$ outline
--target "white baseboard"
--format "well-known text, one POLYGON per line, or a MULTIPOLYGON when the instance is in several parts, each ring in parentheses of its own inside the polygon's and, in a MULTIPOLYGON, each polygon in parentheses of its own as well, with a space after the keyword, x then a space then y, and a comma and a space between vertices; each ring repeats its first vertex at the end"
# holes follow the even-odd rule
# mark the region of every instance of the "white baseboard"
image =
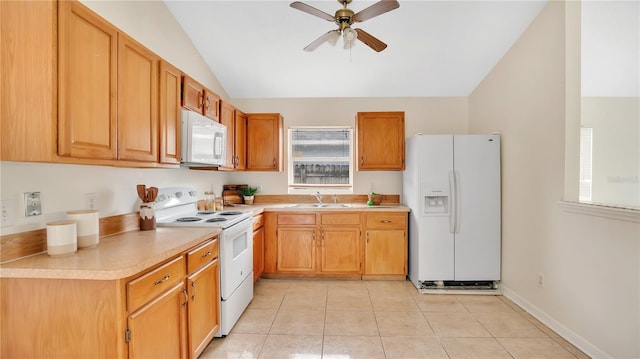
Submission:
POLYGON ((600 349, 550 316, 546 313, 520 296, 508 287, 501 285, 501 288, 504 296, 505 296, 521 307, 527 312, 579 349, 584 353, 594 359, 614 359, 610 355, 600 349))

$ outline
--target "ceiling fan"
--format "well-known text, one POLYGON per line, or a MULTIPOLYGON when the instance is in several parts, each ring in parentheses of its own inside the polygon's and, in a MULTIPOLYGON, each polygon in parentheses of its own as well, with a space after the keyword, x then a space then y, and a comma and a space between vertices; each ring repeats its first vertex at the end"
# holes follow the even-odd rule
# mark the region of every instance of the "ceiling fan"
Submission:
POLYGON ((354 45, 356 38, 377 52, 384 50, 388 45, 363 30, 358 28, 352 30, 351 25, 356 22, 361 22, 395 9, 399 7, 398 1, 392 0, 382 0, 356 13, 346 7, 353 0, 336 0, 344 6, 336 11, 335 15, 331 15, 323 11, 298 1, 291 3, 290 6, 296 9, 335 23, 339 26, 337 30, 332 30, 324 34, 304 48, 305 51, 312 51, 327 41, 334 45, 342 34, 344 40, 344 48, 350 48, 354 45))

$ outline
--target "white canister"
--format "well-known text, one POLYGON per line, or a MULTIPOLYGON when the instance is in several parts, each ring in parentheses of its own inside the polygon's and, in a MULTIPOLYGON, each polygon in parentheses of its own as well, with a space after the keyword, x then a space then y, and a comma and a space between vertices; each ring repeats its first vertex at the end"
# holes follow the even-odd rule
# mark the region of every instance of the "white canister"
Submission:
POLYGON ((78 248, 83 248, 96 246, 99 241, 99 214, 97 210, 78 210, 76 211, 71 211, 67 212, 68 219, 76 222, 77 226, 77 244, 78 248))
POLYGON ((69 220, 57 221, 47 223, 47 253, 51 256, 57 256, 75 253, 77 250, 77 237, 76 222, 69 220))

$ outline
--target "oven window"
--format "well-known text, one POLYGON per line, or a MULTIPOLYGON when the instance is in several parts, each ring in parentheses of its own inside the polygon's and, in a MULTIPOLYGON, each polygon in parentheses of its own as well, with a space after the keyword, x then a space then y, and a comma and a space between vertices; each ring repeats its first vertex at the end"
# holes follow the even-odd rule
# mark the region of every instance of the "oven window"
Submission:
POLYGON ((242 234, 233 239, 233 256, 234 260, 236 258, 246 250, 247 250, 248 243, 247 232, 242 232, 242 234))

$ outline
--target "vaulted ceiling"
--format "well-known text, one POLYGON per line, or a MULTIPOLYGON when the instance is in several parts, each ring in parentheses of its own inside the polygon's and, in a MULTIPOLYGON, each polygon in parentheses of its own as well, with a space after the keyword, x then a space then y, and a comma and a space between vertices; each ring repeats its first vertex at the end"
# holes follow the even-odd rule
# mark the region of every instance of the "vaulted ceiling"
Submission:
MULTIPOLYGON (((547 0, 503 1, 399 1, 399 8, 359 23, 352 24, 352 28, 362 28, 389 46, 378 54, 360 41, 351 49, 344 49, 341 38, 335 46, 325 43, 310 53, 302 49, 327 32, 337 28, 336 24, 290 7, 290 1, 237 1, 189 1, 165 0, 166 5, 183 28, 231 98, 373 97, 402 97, 467 96, 504 55, 546 4, 547 0)), ((337 0, 302 1, 332 16, 342 6, 337 0)), ((377 2, 355 0, 347 6, 356 13, 377 2)))

